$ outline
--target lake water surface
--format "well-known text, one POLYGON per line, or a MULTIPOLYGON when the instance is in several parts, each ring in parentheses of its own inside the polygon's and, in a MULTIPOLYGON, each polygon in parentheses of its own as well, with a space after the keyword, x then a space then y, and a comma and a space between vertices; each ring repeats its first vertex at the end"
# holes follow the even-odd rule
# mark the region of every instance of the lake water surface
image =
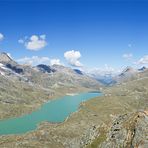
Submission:
POLYGON ((42 105, 39 109, 35 111, 30 114, 24 115, 20 117, 7 119, 8 120, 0 120, 0 135, 15 134, 22 134, 29 131, 34 130, 37 128, 37 125, 44 121, 55 122, 62 122, 72 113, 78 110, 80 103, 82 102, 98 96, 101 96, 102 94, 103 93, 95 92, 87 92, 89 93, 84 93, 72 96, 66 96, 59 98, 55 100, 50 101, 42 105))

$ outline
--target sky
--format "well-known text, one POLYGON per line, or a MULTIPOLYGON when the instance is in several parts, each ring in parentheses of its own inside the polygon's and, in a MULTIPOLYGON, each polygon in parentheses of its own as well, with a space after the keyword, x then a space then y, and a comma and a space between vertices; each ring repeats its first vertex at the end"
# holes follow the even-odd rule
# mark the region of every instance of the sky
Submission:
POLYGON ((84 67, 90 69, 105 69, 116 70, 122 67, 131 66, 139 67, 138 66, 148 65, 148 1, 144 0, 94 0, 41 0, 24 0, 20 1, 16 0, 0 0, 0 51, 8 53, 16 60, 20 63, 25 63, 35 65, 42 63, 47 64, 62 64, 68 66, 80 68, 84 67))

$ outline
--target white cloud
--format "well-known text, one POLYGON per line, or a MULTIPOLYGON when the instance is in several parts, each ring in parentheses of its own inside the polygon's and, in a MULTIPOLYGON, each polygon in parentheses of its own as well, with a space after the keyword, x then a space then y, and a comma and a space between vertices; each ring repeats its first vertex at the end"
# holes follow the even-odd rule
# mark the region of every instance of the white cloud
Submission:
POLYGON ((37 51, 43 48, 47 45, 46 39, 46 35, 39 35, 41 36, 35 35, 33 35, 28 39, 27 35, 26 37, 23 38, 25 39, 19 39, 18 42, 25 45, 26 48, 33 51, 37 51))
POLYGON ((44 34, 39 36, 41 37, 40 38, 44 40, 46 39, 46 35, 44 34))
POLYGON ((60 61, 60 59, 51 59, 50 62, 51 65, 63 65, 60 61))
POLYGON ((148 64, 148 55, 146 55, 144 56, 135 63, 137 64, 148 64))
POLYGON ((31 57, 25 57, 17 60, 17 62, 18 62, 22 64, 36 65, 41 64, 48 64, 49 66, 50 60, 48 57, 43 57, 33 56, 31 57))
POLYGON ((72 51, 68 51, 64 53, 64 56, 66 60, 67 60, 70 65, 74 66, 79 67, 83 66, 80 62, 79 60, 81 56, 81 55, 79 51, 70 50, 72 51))
POLYGON ((24 40, 23 39, 19 39, 18 42, 18 43, 23 44, 24 42, 24 40))
POLYGON ((4 36, 1 32, 0 34, 0 40, 1 42, 4 38, 4 36))
POLYGON ((26 48, 30 50, 37 51, 43 48, 47 45, 46 40, 45 41, 46 36, 44 34, 44 38, 42 35, 41 37, 36 35, 33 35, 31 36, 29 41, 25 43, 26 48))
POLYGON ((128 54, 123 54, 123 56, 122 57, 127 60, 128 60, 132 59, 133 55, 132 53, 126 53, 128 54))

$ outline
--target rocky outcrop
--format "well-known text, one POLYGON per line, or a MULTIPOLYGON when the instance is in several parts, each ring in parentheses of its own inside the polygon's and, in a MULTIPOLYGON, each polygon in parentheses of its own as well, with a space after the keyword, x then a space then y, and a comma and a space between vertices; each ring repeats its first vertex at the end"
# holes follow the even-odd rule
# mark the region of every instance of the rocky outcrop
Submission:
POLYGON ((0 54, 0 63, 7 63, 13 60, 8 56, 8 54, 4 52, 3 52, 1 53, 0 54))
POLYGON ((87 130, 83 136, 82 137, 81 142, 80 140, 80 145, 83 147, 88 145, 96 138, 97 138, 98 135, 99 137, 99 131, 98 130, 99 126, 94 125, 92 126, 91 127, 91 128, 87 130))
POLYGON ((47 73, 45 72, 50 73, 54 73, 56 70, 53 68, 49 66, 42 64, 38 65, 37 64, 37 69, 44 73, 47 73))
POLYGON ((147 68, 144 66, 139 69, 137 70, 141 72, 142 72, 146 70, 147 68))
POLYGON ((119 147, 126 148, 147 148, 148 146, 148 125, 148 111, 141 111, 131 114, 126 114, 118 116, 114 121, 107 134, 107 138, 106 141, 101 144, 100 147, 105 148, 121 148, 119 147))
POLYGON ((78 69, 74 69, 74 73, 75 72, 80 75, 83 75, 83 72, 82 71, 78 69))
POLYGON ((23 70, 24 72, 23 68, 22 68, 18 66, 14 66, 11 64, 6 64, 6 67, 10 69, 16 73, 21 74, 23 74, 23 70))

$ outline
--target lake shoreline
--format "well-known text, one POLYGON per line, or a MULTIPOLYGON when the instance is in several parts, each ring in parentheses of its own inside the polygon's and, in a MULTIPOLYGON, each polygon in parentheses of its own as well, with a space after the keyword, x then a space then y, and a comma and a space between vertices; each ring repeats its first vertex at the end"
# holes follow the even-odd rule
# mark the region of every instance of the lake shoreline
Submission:
MULTIPOLYGON (((95 97, 100 95, 99 93, 95 91, 94 95, 92 92, 79 93, 78 95, 78 93, 73 96, 69 96, 69 97, 73 97, 76 96, 81 97, 82 94, 82 96, 85 95, 89 95, 87 94, 91 95, 87 97, 85 101, 81 100, 83 101, 79 104, 78 102, 78 109, 77 107, 76 111, 71 111, 73 112, 69 111, 71 112, 67 114, 69 114, 68 116, 66 115, 68 117, 62 117, 65 118, 63 121, 53 122, 55 121, 51 122, 53 121, 47 121, 51 119, 48 119, 44 121, 40 121, 40 123, 37 123, 37 124, 33 122, 32 128, 36 128, 35 129, 20 133, 10 134, 12 133, 8 134, 1 134, 1 136, 5 136, 18 135, 27 134, 28 132, 32 132, 40 128, 44 122, 48 122, 50 124, 56 124, 58 125, 63 124, 74 114, 78 112, 79 112, 80 108, 81 109, 80 107, 82 104, 84 102, 95 97), (90 96, 93 95, 95 96, 90 96)), ((59 100, 66 99, 68 98, 65 98, 66 96, 63 97, 54 99, 54 100, 51 100, 41 105, 39 109, 38 107, 38 110, 35 111, 30 114, 24 115, 20 117, 13 118, 2 121, 0 121, 0 125, 1 124, 4 122, 6 122, 6 123, 10 121, 11 123, 14 120, 19 120, 20 122, 21 118, 25 118, 26 116, 30 116, 37 113, 38 111, 39 113, 41 109, 42 111, 42 107, 44 107, 47 103, 47 107, 49 102, 50 103, 52 102, 53 104, 56 99, 56 103, 58 99, 59 100)), ((71 99, 74 101, 77 101, 75 100, 71 99)), ((2 128, 1 132, 3 130, 2 128)), ((61 119, 61 114, 60 117, 61 119)))

